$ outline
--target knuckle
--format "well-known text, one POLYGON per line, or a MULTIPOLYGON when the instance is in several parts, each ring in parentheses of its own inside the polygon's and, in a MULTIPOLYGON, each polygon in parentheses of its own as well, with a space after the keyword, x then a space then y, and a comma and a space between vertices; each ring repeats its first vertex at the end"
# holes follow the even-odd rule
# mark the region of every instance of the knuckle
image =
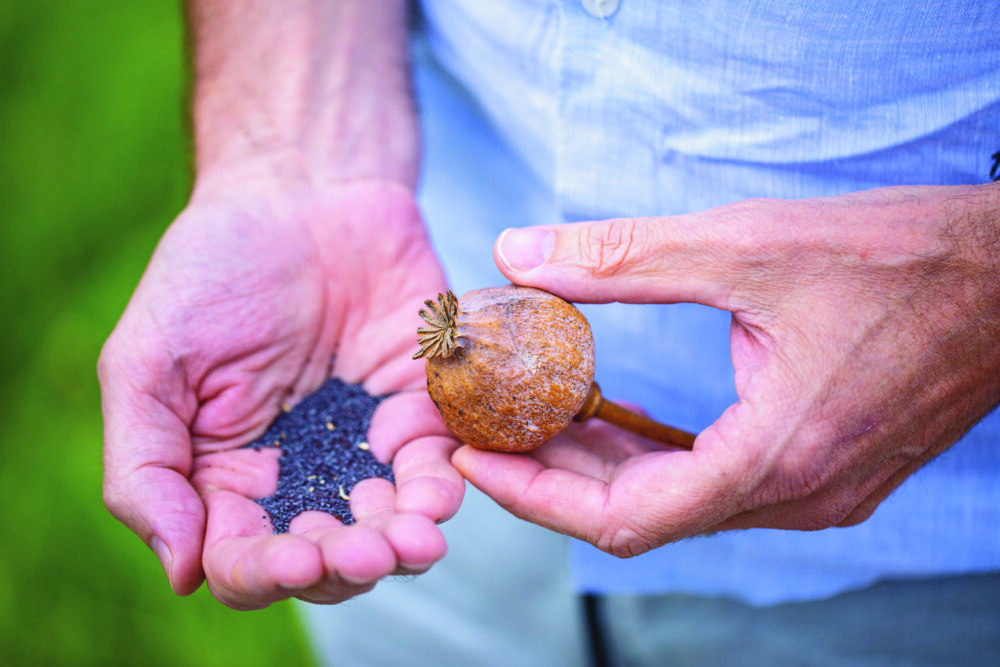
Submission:
POLYGON ((654 547, 634 529, 629 527, 619 527, 602 536, 594 544, 603 551, 618 558, 624 559, 634 557, 650 550, 654 547))
POLYGON ((847 491, 838 491, 829 493, 800 503, 795 507, 789 509, 785 521, 788 527, 796 530, 815 531, 843 525, 851 516, 858 504, 857 499, 847 491))
POLYGON ((850 513, 850 509, 844 507, 843 503, 825 502, 818 505, 808 518, 807 530, 821 530, 833 527, 839 525, 850 513))
POLYGON ((127 504, 125 500, 126 495, 122 484, 112 478, 106 476, 103 485, 102 494, 105 507, 112 515, 124 523, 127 516, 127 504))
POLYGON ((729 203, 719 207, 718 211, 728 218, 732 218, 737 222, 743 222, 758 218, 765 211, 772 211, 781 209, 786 205, 782 200, 759 197, 753 197, 729 203))
POLYGON ((609 277, 618 274, 636 260, 648 237, 648 227, 633 219, 622 219, 585 227, 580 237, 580 246, 579 253, 594 277, 609 277))
POLYGON ((868 520, 874 513, 877 506, 876 504, 863 503, 848 513, 838 522, 835 525, 839 527, 849 527, 858 525, 868 520))
POLYGON ((98 356, 96 369, 98 378, 100 382, 105 382, 111 372, 114 362, 113 360, 115 347, 113 335, 103 345, 98 356))

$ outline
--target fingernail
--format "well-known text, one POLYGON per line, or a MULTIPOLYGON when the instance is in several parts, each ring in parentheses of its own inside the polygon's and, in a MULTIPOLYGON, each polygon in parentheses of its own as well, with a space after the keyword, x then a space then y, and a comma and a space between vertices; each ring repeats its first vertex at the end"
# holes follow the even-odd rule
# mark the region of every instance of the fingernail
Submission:
POLYGON ((526 271, 536 268, 545 262, 551 253, 554 246, 554 233, 548 229, 530 228, 509 228, 502 233, 498 243, 500 259, 511 269, 518 271, 526 271))

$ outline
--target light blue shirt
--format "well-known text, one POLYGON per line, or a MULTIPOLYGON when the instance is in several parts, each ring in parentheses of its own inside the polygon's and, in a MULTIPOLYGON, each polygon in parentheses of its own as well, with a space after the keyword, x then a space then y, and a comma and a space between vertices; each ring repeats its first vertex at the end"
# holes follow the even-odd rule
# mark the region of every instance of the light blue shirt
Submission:
MULTIPOLYGON (((829 195, 893 184, 985 183, 1000 145, 1000 23, 995 2, 980 0, 928 3, 822 0, 807 3, 784 0, 625 0, 611 17, 597 18, 576 1, 423 0, 423 31, 429 55, 455 78, 446 92, 418 71, 421 96, 451 96, 423 120, 432 139, 425 148, 435 175, 422 204, 431 232, 455 289, 461 291, 504 281, 490 261, 493 240, 504 227, 623 216, 669 215, 701 210, 750 197, 796 198, 829 195), (486 160, 492 177, 472 183, 461 174, 486 160)), ((681 592, 732 596, 757 604, 822 597, 887 578, 1000 570, 1000 417, 983 421, 958 444, 913 476, 861 526, 808 533, 770 530, 734 532, 672 544, 631 560, 619 560, 578 542, 571 549, 573 579, 578 589, 605 592, 681 592)), ((694 305, 636 306, 612 304, 582 308, 595 329, 598 379, 607 395, 640 403, 663 421, 696 431, 710 424, 735 399, 728 343, 729 314, 694 305)))

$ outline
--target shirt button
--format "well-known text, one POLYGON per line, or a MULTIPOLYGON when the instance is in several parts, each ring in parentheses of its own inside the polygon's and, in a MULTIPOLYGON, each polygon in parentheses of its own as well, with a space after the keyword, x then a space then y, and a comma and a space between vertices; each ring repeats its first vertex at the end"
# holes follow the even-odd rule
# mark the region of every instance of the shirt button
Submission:
POLYGON ((581 0, 583 8, 592 16, 603 19, 612 16, 617 10, 620 4, 620 0, 581 0))

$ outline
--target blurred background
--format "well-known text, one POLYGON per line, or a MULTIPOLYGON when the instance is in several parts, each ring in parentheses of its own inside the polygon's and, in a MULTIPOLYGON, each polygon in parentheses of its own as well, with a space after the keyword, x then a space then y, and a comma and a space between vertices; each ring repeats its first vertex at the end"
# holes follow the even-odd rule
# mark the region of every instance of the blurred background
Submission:
POLYGON ((152 552, 106 512, 101 497, 101 417, 95 366, 100 347, 116 322, 162 231, 185 203, 188 185, 188 156, 184 104, 186 89, 181 0, 91 2, 86 0, 0 1, 0 297, 4 319, 0 334, 0 600, 0 665, 231 665, 313 664, 292 605, 286 602, 258 612, 234 612, 216 602, 204 588, 189 598, 173 596, 152 552))

